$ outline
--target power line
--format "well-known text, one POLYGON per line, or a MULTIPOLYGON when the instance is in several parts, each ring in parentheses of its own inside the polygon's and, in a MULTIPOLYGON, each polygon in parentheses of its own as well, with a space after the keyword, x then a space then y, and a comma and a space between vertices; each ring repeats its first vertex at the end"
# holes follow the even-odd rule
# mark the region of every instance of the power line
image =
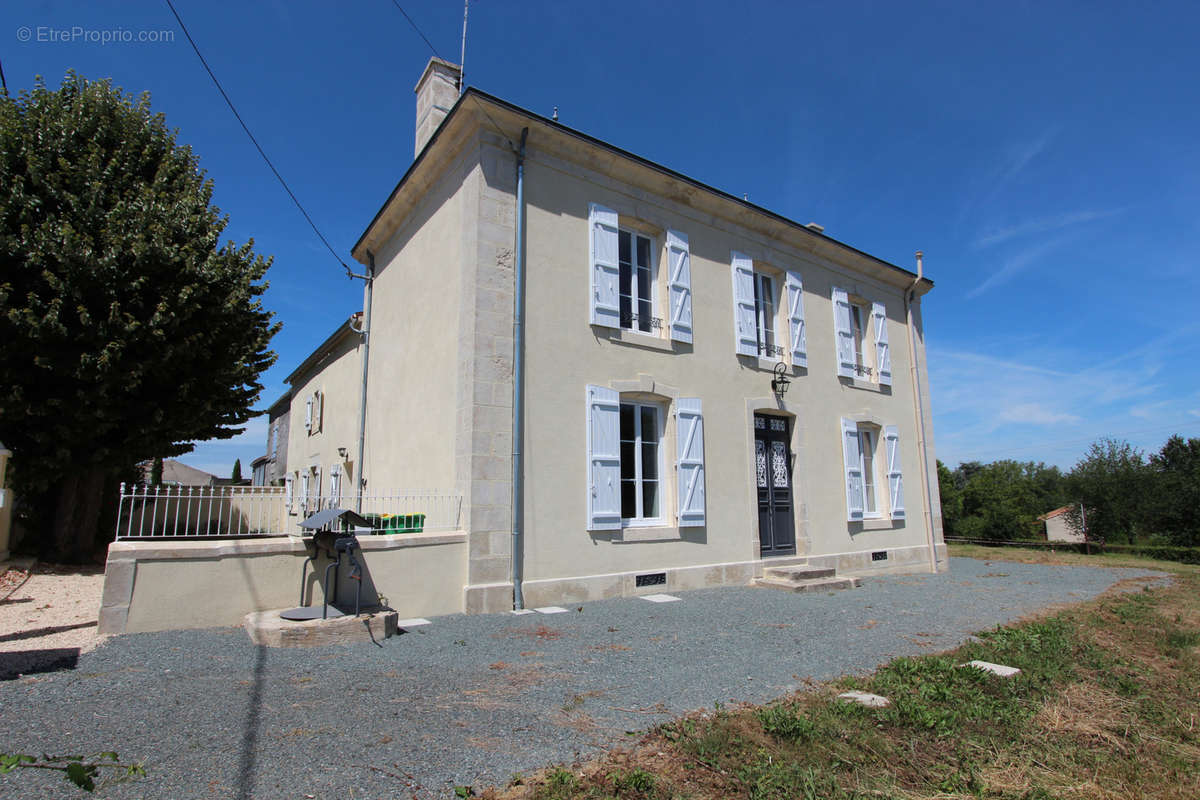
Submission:
POLYGON ((420 29, 399 3, 398 0, 392 0, 393 4, 407 20, 412 27, 425 42, 437 58, 443 58, 430 41, 420 29))
POLYGON ((170 0, 165 0, 190 44, 209 76, 241 126, 263 159, 320 240, 350 277, 354 277, 354 273, 337 254, 274 165, 250 130, 204 58, 176 9, 170 0))

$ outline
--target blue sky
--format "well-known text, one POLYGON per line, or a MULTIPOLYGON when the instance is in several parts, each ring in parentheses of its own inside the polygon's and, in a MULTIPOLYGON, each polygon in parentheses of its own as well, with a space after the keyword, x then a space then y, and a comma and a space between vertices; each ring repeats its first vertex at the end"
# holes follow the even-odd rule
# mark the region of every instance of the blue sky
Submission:
MULTIPOLYGON (((1200 5, 1041 2, 595 3, 478 0, 471 5, 465 81, 540 114, 558 107, 562 122, 799 221, 818 221, 836 238, 910 269, 918 248, 937 287, 924 301, 937 454, 945 462, 1015 458, 1071 466, 1095 438, 1112 434, 1154 451, 1171 432, 1200 437, 1200 269, 1200 58, 1200 5)), ((351 247, 413 158, 414 85, 431 53, 391 1, 230 3, 174 0, 198 45, 262 145, 347 264, 351 247)), ((154 106, 195 150, 216 187, 214 201, 231 219, 225 235, 275 256, 266 303, 285 325, 273 342, 280 361, 265 375, 262 408, 283 392, 286 375, 361 302, 361 285, 347 280, 262 162, 196 59, 164 2, 94 3, 46 1, 8 11, 0 29, 0 53, 10 92, 30 87, 38 73, 55 87, 68 69, 152 96, 154 106), (104 44, 71 37, 71 30, 175 31, 173 42, 104 44)), ((462 18, 459 1, 405 0, 401 4, 445 58, 458 61, 462 18)), ((245 468, 265 449, 265 425, 259 419, 234 441, 202 444, 183 461, 225 476, 237 456, 245 468)))

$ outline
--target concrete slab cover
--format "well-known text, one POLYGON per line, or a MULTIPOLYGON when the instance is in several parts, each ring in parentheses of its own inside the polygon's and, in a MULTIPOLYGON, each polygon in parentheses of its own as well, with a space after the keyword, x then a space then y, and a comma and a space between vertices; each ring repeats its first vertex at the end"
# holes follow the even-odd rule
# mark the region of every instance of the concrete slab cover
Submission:
POLYGON ((1022 671, 1018 668, 996 664, 979 660, 975 660, 958 666, 964 667, 969 666, 994 674, 1001 677, 1013 677, 1022 671))
POLYGON ((411 619, 398 620, 396 624, 398 628, 406 628, 422 626, 431 624, 430 620, 423 618, 409 618, 411 619))
POLYGON ((654 595, 647 595, 642 597, 641 599, 656 603, 662 603, 679 601, 681 598, 665 594, 656 594, 654 595))
POLYGON ((547 606, 545 607, 540 607, 535 609, 536 613, 547 614, 551 614, 566 613, 567 609, 557 606, 547 606))
POLYGON ((889 698, 870 693, 858 691, 850 691, 838 695, 839 699, 857 703, 867 707, 881 708, 891 706, 889 698))

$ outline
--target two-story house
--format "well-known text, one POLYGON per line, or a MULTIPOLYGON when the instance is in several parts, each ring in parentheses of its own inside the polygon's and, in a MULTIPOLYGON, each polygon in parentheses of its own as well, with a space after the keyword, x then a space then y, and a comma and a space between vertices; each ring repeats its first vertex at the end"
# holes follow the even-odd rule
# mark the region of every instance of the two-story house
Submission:
MULTIPOLYGON (((352 250, 373 277, 363 478, 376 487, 453 486, 463 494, 464 564, 447 569, 447 580, 462 581, 462 610, 477 612, 551 604, 645 592, 750 582, 772 564, 830 565, 845 574, 945 569, 920 308, 930 280, 741 199, 477 90, 458 91, 458 67, 433 58, 418 83, 416 158, 352 250)), ((329 387, 347 385, 311 358, 293 375, 292 428, 289 469, 297 482, 328 468, 330 454, 310 445, 321 414, 306 405, 329 387)))

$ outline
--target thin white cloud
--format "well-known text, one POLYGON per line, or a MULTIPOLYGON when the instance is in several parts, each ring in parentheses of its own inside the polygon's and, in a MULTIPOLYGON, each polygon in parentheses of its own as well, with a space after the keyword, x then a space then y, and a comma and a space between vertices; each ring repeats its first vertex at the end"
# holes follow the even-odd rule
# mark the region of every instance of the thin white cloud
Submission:
POLYGON ((972 299, 989 290, 1010 280, 1020 273, 1069 240, 1071 235, 1062 235, 1027 248, 1010 258, 998 269, 993 272, 981 283, 967 293, 966 298, 972 299))
POLYGON ((1000 415, 1001 421, 1037 425, 1053 425, 1082 422, 1082 418, 1074 414, 1053 411, 1039 403, 1023 403, 1004 409, 1000 415))
MULTIPOLYGON (((951 466, 964 460, 992 460, 1003 458, 1043 461, 1068 468, 1076 462, 1091 441, 1105 435, 1121 435, 1173 426, 1186 432, 1187 426, 1175 424, 1200 415, 1190 411, 1197 405, 1195 396, 1176 397, 1171 388, 1157 380, 1158 367, 1153 352, 1117 365, 1061 343, 1023 347, 1019 358, 999 357, 958 347, 943 349, 931 343, 929 357, 932 404, 938 457, 951 466), (1095 366, 1078 370, 1073 365, 1096 362, 1095 366)), ((1137 444, 1151 448, 1157 432, 1137 444)))
POLYGON ((1072 212, 1044 217, 1001 229, 993 230, 979 237, 973 244, 974 249, 985 248, 1017 238, 1040 233, 1046 233, 1114 216, 1123 212, 1120 208, 1115 210, 1092 210, 1072 212))
POLYGON ((987 172, 976 191, 970 193, 960 207, 959 219, 963 221, 976 207, 988 205, 1000 194, 1041 154, 1047 150, 1059 133, 1060 127, 1056 125, 1048 128, 1039 135, 1010 147, 987 172))

